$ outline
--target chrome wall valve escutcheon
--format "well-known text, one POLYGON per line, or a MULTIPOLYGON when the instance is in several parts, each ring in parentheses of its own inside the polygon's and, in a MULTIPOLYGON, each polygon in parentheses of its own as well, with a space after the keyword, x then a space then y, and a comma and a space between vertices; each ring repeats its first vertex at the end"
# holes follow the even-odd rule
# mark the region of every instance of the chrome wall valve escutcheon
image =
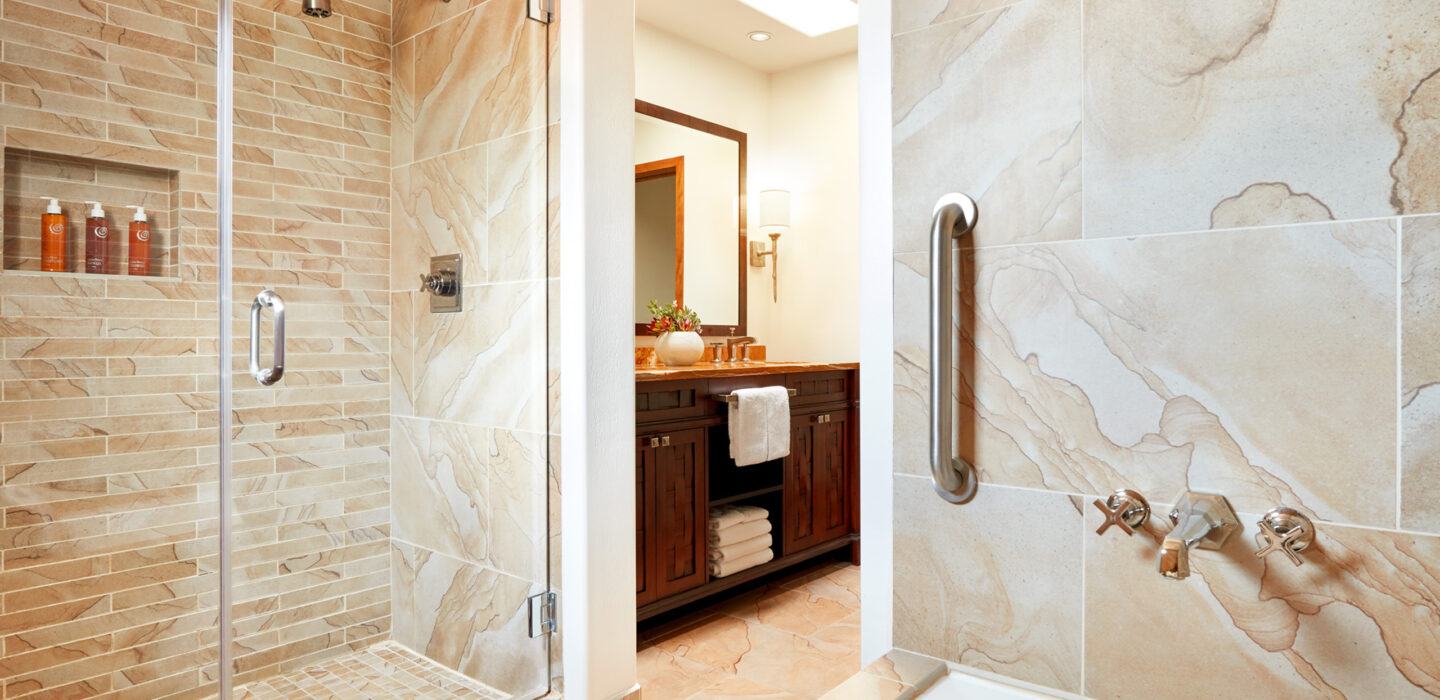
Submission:
POLYGON ((1257 558, 1263 558, 1276 551, 1282 552, 1297 566, 1303 565, 1303 561, 1299 555, 1311 545, 1314 539, 1314 528, 1311 519, 1291 508, 1279 507, 1268 511, 1258 523, 1260 530, 1256 535, 1256 544, 1261 548, 1254 553, 1257 558))
POLYGON ((1096 498, 1092 503, 1104 514, 1105 520, 1096 531, 1096 535, 1102 535, 1112 525, 1119 527, 1125 534, 1130 535, 1146 521, 1150 514, 1150 506, 1144 497, 1137 492, 1129 489, 1119 489, 1111 493, 1104 502, 1096 498))
POLYGON ((1219 550, 1235 532, 1241 529, 1241 523, 1224 496, 1217 494, 1187 491, 1178 498, 1169 516, 1175 527, 1163 538, 1159 555, 1158 569, 1162 576, 1172 580, 1182 580, 1188 578, 1191 572, 1189 561, 1191 549, 1219 550))

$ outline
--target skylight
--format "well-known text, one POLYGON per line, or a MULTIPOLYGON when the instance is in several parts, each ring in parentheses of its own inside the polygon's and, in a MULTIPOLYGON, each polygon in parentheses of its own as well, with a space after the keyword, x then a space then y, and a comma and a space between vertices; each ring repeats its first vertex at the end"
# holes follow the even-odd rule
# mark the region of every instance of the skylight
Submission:
POLYGON ((856 25, 858 21, 858 8, 855 0, 739 0, 744 4, 810 37, 815 37, 856 25))

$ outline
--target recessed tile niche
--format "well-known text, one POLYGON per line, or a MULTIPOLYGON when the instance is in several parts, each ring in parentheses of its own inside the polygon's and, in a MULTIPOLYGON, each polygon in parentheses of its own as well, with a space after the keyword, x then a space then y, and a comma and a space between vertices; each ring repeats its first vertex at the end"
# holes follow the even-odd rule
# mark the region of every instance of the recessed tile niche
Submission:
POLYGON ((57 198, 67 219, 67 265, 65 273, 85 273, 85 225, 90 208, 86 201, 100 201, 114 235, 109 236, 109 274, 127 275, 129 226, 134 212, 128 205, 144 206, 151 226, 150 277, 175 277, 179 258, 179 171, 7 147, 4 151, 3 257, 5 270, 41 271, 40 221, 50 197, 57 198))

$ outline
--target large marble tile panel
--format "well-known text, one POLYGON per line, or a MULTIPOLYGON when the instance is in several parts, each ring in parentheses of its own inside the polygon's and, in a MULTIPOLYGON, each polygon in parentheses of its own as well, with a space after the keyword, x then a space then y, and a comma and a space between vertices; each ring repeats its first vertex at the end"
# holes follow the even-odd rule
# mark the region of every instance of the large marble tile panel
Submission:
MULTIPOLYGON (((958 281, 956 415, 957 453, 981 467, 981 481, 1080 493, 1104 493, 1125 485, 1164 500, 1188 486, 1226 493, 1240 509, 1262 511, 1282 502, 1331 520, 1387 527, 1395 525, 1396 349, 1396 233, 1390 220, 979 250, 965 255, 958 281)), ((924 412, 914 400, 926 386, 926 342, 897 311, 897 411, 924 412)), ((897 470, 924 475, 924 433, 918 431, 897 448, 897 470)), ((898 281, 926 274, 913 268, 898 281)), ((904 300, 923 309, 923 299, 904 300)))
POLYGON ((1402 219, 1402 433, 1401 514, 1400 527, 1440 534, 1440 215, 1402 219))
POLYGON ((392 170, 392 207, 391 286, 393 290, 418 289, 418 275, 429 272, 429 261, 432 256, 459 253, 463 255, 463 279, 468 285, 486 280, 489 220, 487 164, 487 150, 483 146, 457 151, 392 170))
POLYGON ((416 37, 414 77, 415 97, 415 158, 422 159, 545 125, 546 25, 526 20, 526 0, 487 0, 476 9, 424 31, 416 37))
POLYGON ((894 641, 896 647, 1059 689, 1079 693, 1081 676, 1082 534, 1079 500, 1066 495, 983 485, 972 502, 958 507, 939 499, 927 479, 899 475, 895 479, 895 550, 894 641))
POLYGON ((894 234, 896 252, 925 251, 933 206, 940 196, 951 191, 967 193, 979 203, 980 217, 973 241, 976 246, 1080 238, 1081 9, 1079 0, 1029 0, 1015 5, 897 36, 893 45, 894 234))
POLYGON ((490 564, 499 570, 536 581, 546 581, 549 524, 547 504, 551 496, 549 484, 546 446, 549 440, 544 434, 492 429, 487 447, 491 528, 490 564))
POLYGON ((1440 211, 1440 162, 1432 156, 1440 142, 1434 111, 1440 106, 1440 47, 1432 32, 1440 22, 1440 4, 1402 0, 1382 0, 1359 12, 1346 0, 1320 0, 1304 4, 1252 0, 1195 4, 1120 0, 1085 4, 1085 236, 1096 237, 1414 214, 1440 211))
POLYGON ((545 514, 542 436, 489 429, 450 422, 396 417, 393 441, 393 480, 394 536, 470 563, 481 564, 526 580, 544 581, 545 514))
POLYGON ((977 14, 994 10, 1023 1, 1024 0, 908 0, 892 4, 892 32, 898 34, 968 17, 977 14))
MULTIPOLYGON (((929 407, 929 339, 928 330, 929 278, 927 253, 904 253, 895 255, 893 269, 893 408, 894 414, 892 459, 895 472, 918 475, 929 473, 929 457, 928 434, 931 413, 929 407)), ((960 445, 958 438, 964 426, 958 419, 952 433, 952 445, 960 445)), ((958 368, 958 350, 952 353, 952 367, 958 368)), ((959 373, 952 372, 952 381, 959 373)))
POLYGON ((415 415, 532 432, 545 431, 546 386, 545 319, 544 281, 465 286, 463 312, 437 314, 429 311, 428 300, 416 294, 415 415))
POLYGON ((394 640, 424 654, 428 658, 513 696, 544 689, 548 676, 545 638, 529 638, 526 599, 544 587, 395 540, 391 543, 394 607, 394 640))
POLYGON ((488 146, 487 190, 490 197, 487 246, 488 278, 491 282, 538 279, 546 275, 546 254, 548 241, 547 210, 547 129, 538 129, 493 141, 488 146))
POLYGON ((1278 554, 1262 561, 1253 557, 1256 514, 1239 514, 1246 527, 1220 550, 1192 552, 1192 577, 1176 583, 1156 573, 1156 545, 1170 525, 1154 525, 1128 539, 1112 529, 1103 538, 1092 534, 1101 521, 1097 509, 1086 508, 1085 694, 1096 698, 1211 697, 1248 697, 1423 698, 1440 692, 1440 538, 1356 528, 1320 523, 1316 539, 1298 568, 1278 554))
POLYGON ((443 22, 455 18, 484 3, 487 0, 451 0, 447 2, 432 2, 428 0, 393 0, 392 21, 393 40, 399 43, 443 22))

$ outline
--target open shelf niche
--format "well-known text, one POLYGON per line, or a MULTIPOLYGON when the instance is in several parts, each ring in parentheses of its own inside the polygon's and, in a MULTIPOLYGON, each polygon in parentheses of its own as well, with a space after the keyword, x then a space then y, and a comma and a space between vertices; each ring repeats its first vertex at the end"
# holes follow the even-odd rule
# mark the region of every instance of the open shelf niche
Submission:
POLYGON ((67 269, 65 274, 85 273, 85 222, 90 208, 85 201, 101 201, 113 234, 108 238, 110 267, 105 274, 127 275, 129 227, 133 212, 127 205, 145 206, 151 227, 151 264, 149 277, 176 277, 179 260, 180 181, 179 171, 15 148, 5 148, 3 166, 3 257, 5 270, 41 271, 40 227, 49 196, 58 199, 67 219, 67 269))

